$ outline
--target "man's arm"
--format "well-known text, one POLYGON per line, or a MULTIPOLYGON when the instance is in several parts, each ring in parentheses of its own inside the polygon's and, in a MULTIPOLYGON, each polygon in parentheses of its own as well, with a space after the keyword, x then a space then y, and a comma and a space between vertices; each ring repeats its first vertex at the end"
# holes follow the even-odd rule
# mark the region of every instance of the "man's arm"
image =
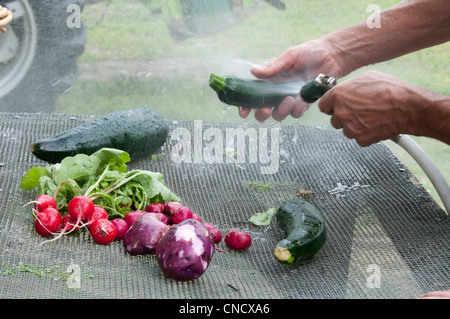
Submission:
POLYGON ((380 12, 380 28, 368 28, 366 21, 328 34, 323 37, 323 41, 329 45, 345 75, 361 67, 385 61, 422 49, 443 43, 450 40, 450 0, 405 0, 398 4, 380 12))

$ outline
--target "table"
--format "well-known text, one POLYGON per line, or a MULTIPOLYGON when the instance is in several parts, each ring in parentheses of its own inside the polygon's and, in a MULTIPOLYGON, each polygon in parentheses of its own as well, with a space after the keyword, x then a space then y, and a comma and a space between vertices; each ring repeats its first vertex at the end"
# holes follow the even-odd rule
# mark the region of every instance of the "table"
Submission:
POLYGON ((126 253, 121 242, 117 241, 107 246, 95 245, 86 232, 78 236, 65 236, 58 241, 37 247, 44 240, 33 231, 31 208, 22 206, 36 196, 36 191, 22 191, 19 186, 22 176, 30 167, 47 164, 34 157, 30 151, 31 142, 91 120, 89 115, 25 113, 0 113, 0 270, 3 274, 0 281, 0 298, 51 298, 210 299, 287 299, 310 298, 340 299, 349 298, 412 298, 429 291, 449 289, 450 257, 450 223, 444 211, 439 207, 408 170, 383 142, 363 148, 331 127, 235 124, 229 123, 204 123, 200 121, 168 121, 170 128, 168 140, 156 157, 150 157, 130 163, 129 167, 161 172, 167 185, 181 198, 182 203, 224 232, 234 228, 245 230, 253 237, 252 247, 244 252, 235 252, 226 248, 223 242, 218 245, 224 252, 216 251, 207 272, 195 281, 177 282, 164 277, 153 256, 132 256, 126 253), (279 264, 272 255, 275 245, 283 236, 274 219, 269 226, 255 226, 249 222, 250 215, 280 206, 283 201, 291 198, 303 198, 317 207, 326 221, 328 236, 326 244, 314 260, 306 264, 287 266, 279 264), (24 271, 9 271, 22 264, 38 266, 44 269, 75 270, 80 281, 77 287, 70 287, 69 282, 24 271), (247 136, 245 141, 235 137, 247 136))

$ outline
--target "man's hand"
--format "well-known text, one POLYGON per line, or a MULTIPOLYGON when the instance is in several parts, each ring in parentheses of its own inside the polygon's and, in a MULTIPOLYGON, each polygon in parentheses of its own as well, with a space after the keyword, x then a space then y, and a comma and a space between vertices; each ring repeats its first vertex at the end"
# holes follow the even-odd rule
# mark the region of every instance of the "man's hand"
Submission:
POLYGON ((319 101, 319 107, 321 111, 331 116, 331 125, 337 129, 343 129, 344 135, 355 140, 362 146, 368 146, 374 143, 392 138, 402 133, 422 133, 421 121, 425 120, 424 109, 429 103, 422 93, 422 90, 400 81, 396 78, 376 71, 369 71, 358 77, 342 82, 326 93, 319 101))
MULTIPOLYGON (((273 81, 284 81, 304 79, 309 80, 316 77, 320 72, 335 77, 340 77, 346 75, 346 73, 335 53, 335 49, 320 39, 309 41, 287 49, 283 54, 276 58, 271 60, 265 65, 252 68, 251 71, 254 76, 261 79, 267 79, 273 81)), ((268 108, 263 108, 256 110, 255 117, 258 121, 263 122, 271 116, 277 121, 281 121, 290 115, 295 118, 301 117, 308 108, 310 106, 300 98, 287 97, 279 106, 272 109, 268 108)), ((251 110, 244 107, 239 110, 240 117, 247 117, 251 110)))

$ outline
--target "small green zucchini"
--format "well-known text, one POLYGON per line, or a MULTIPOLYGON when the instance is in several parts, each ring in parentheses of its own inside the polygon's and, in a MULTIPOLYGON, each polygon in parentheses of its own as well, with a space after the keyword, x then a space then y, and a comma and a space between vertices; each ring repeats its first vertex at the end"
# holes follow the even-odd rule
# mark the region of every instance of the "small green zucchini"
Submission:
POLYGON ((298 82, 276 82, 261 80, 245 79, 232 76, 228 76, 224 77, 213 74, 210 74, 209 86, 217 93, 219 100, 228 105, 243 106, 251 108, 274 107, 278 106, 287 96, 298 96, 302 85, 298 82))
POLYGON ((284 231, 287 237, 278 242, 274 250, 274 256, 281 264, 292 264, 300 262, 306 262, 312 260, 316 254, 320 251, 326 241, 327 236, 325 222, 319 211, 311 204, 303 200, 297 199, 287 200, 276 210, 275 216, 280 229, 284 231))
POLYGON ((139 107, 141 108, 122 110, 108 113, 82 125, 75 127, 51 137, 39 140, 33 143, 31 147, 32 153, 39 159, 52 163, 59 163, 63 158, 81 153, 89 155, 102 148, 113 148, 128 152, 132 160, 154 153, 165 143, 168 135, 169 128, 167 123, 162 116, 153 110, 147 107, 139 107))

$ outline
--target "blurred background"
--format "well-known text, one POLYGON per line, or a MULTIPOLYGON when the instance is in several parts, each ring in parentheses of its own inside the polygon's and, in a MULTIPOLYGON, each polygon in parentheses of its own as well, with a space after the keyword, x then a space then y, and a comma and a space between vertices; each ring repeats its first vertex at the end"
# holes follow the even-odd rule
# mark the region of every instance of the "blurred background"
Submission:
MULTIPOLYGON (((372 12, 367 11, 368 5, 375 4, 384 9, 400 2, 393 0, 348 0, 344 1, 322 0, 137 0, 10 0, 0 2, 14 12, 14 19, 7 27, 7 33, 0 33, 0 111, 13 112, 50 112, 100 115, 111 111, 147 105, 169 120, 201 120, 208 122, 257 123, 251 114, 246 120, 239 117, 236 108, 223 105, 208 85, 210 72, 222 75, 232 74, 251 78, 249 70, 252 65, 262 63, 280 54, 289 47, 367 19, 372 12)), ((353 77, 368 69, 374 69, 394 75, 402 80, 435 92, 450 95, 450 74, 449 69, 450 43, 441 45, 362 69, 349 75, 353 77)), ((450 147, 440 142, 425 138, 414 138, 432 158, 445 177, 450 181, 450 147)), ((401 149, 390 141, 386 142, 432 195, 440 202, 431 184, 418 165, 401 149)), ((329 125, 329 117, 320 113, 315 103, 301 119, 286 119, 281 125, 329 125)), ((274 125, 275 121, 270 120, 260 125, 274 125)))

